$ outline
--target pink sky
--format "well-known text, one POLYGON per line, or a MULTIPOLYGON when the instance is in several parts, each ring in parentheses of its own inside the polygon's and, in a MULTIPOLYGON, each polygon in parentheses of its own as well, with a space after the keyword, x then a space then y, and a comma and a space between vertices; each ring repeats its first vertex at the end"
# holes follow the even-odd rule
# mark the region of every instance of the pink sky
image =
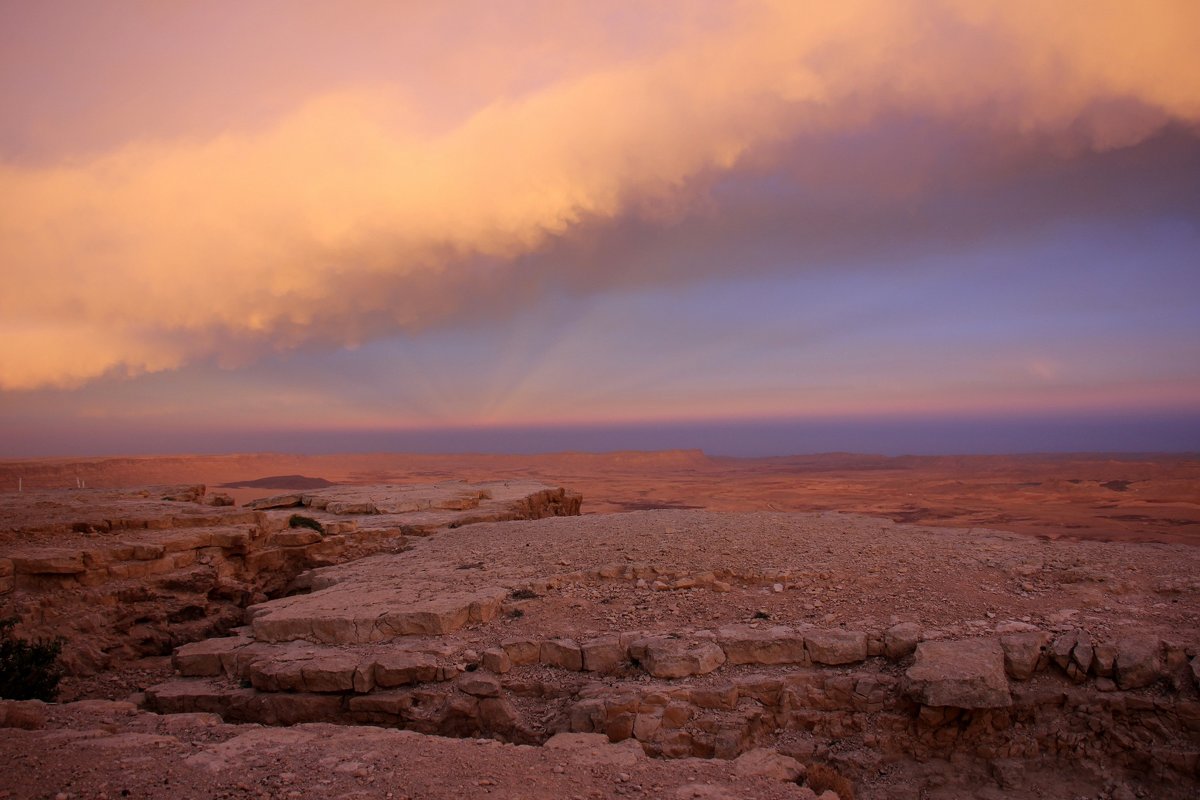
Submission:
POLYGON ((0 3, 0 278, 0 425, 51 435, 66 423, 97 434, 139 420, 218 432, 257 426, 348 430, 795 417, 1195 411, 1200 405, 1197 243, 1200 239, 1200 6, 1192 2, 993 2, 853 0, 814 7, 785 2, 660 3, 0 3))

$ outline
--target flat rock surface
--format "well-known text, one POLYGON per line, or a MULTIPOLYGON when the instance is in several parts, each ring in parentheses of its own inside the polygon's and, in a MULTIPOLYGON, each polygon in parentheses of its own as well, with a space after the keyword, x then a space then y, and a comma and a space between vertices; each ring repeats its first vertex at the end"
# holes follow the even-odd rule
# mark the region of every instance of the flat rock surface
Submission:
MULTIPOLYGON (((415 541, 407 553, 374 556, 318 571, 325 588, 311 594, 269 602, 254 616, 256 626, 275 615, 358 618, 360 609, 401 611, 436 598, 463 597, 503 588, 520 615, 499 614, 490 624, 471 627, 469 638, 481 645, 495 645, 502 636, 585 637, 618 631, 673 631, 748 622, 759 612, 774 623, 849 628, 887 626, 891 620, 916 623, 935 637, 989 634, 1006 622, 1089 627, 1095 636, 1194 630, 1200 622, 1200 551, 1188 546, 1042 540, 998 531, 931 528, 848 514, 715 513, 696 511, 649 511, 475 525, 415 541), (622 575, 625 568, 655 570, 669 582, 713 573, 730 587, 728 592, 699 587, 660 591, 622 575)), ((830 643, 844 650, 859 649, 851 635, 830 643)))

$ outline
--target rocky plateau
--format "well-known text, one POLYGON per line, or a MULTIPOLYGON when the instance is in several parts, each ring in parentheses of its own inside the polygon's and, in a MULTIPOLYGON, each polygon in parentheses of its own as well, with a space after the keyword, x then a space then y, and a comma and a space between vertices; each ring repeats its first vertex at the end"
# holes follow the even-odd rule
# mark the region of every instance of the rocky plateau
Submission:
POLYGON ((0 795, 12 797, 453 797, 938 798, 1188 798, 1200 792, 1200 554, 1191 543, 1079 540, 976 527, 925 526, 855 513, 652 509, 580 516, 582 497, 571 490, 526 478, 473 483, 357 484, 263 491, 250 501, 195 484, 127 489, 30 489, 0 494, 0 616, 16 616, 21 637, 64 637, 61 702, 0 701, 0 795))

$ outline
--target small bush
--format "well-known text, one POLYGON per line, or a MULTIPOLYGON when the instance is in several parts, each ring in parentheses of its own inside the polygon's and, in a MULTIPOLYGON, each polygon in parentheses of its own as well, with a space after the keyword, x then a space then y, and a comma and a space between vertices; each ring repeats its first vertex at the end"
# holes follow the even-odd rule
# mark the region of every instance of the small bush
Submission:
POLYGON ((13 636, 12 631, 18 621, 16 617, 0 619, 0 697, 17 700, 35 699, 50 702, 56 698, 58 684, 62 676, 61 666, 57 662, 63 643, 62 639, 47 641, 38 639, 31 643, 13 636))
POLYGON ((326 534, 320 522, 312 518, 298 514, 293 514, 289 520, 289 528, 306 528, 311 529, 322 535, 326 534))

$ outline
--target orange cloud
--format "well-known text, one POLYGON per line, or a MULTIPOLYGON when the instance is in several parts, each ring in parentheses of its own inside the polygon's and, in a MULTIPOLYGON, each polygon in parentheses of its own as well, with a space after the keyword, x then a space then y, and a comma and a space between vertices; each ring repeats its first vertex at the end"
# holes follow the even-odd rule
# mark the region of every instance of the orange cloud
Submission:
MULTIPOLYGON (((607 60, 599 52, 517 95, 492 97, 450 124, 431 124, 431 111, 411 101, 413 75, 321 92, 265 126, 197 140, 132 141, 107 153, 45 165, 0 164, 0 249, 5 290, 0 296, 0 389, 73 386, 111 371, 142 372, 176 368, 196 359, 243 361, 258 353, 310 344, 349 345, 380 333, 420 328, 453 313, 481 267, 504 272, 517 259, 587 224, 633 215, 660 223, 702 204, 704 180, 766 157, 784 141, 862 130, 881 114, 903 111, 986 128, 1014 142, 1050 139, 1063 151, 1128 147, 1172 121, 1200 121, 1200 5, 1190 2, 1063 2, 1049 4, 860 0, 815 8, 788 2, 746 4, 718 24, 675 27, 660 45, 607 60)), ((453 42, 456 52, 503 48, 505 31, 488 28, 453 42)), ((521 47, 505 54, 519 63, 521 47)))

